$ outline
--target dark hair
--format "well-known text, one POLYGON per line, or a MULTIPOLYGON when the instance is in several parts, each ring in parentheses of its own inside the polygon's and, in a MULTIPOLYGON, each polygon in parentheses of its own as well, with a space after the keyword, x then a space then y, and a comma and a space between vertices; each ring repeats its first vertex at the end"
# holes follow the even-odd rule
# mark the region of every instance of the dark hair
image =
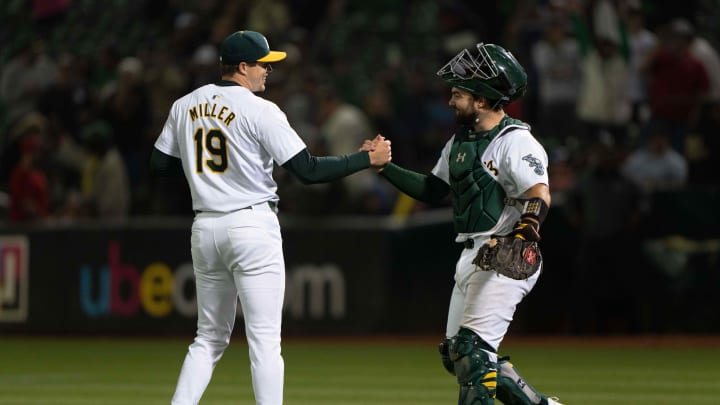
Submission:
POLYGON ((238 70, 238 66, 237 64, 233 65, 228 65, 222 64, 220 68, 221 72, 221 76, 228 76, 233 74, 238 70))

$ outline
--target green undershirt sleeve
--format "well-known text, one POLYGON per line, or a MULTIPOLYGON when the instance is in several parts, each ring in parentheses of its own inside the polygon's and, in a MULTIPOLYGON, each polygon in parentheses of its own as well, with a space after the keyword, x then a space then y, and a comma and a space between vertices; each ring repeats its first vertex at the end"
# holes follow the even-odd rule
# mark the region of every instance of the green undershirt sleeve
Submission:
POLYGON ((413 198, 420 201, 432 204, 436 204, 449 194, 449 185, 439 178, 432 174, 426 175, 405 169, 393 163, 389 163, 380 174, 384 177, 398 189, 413 198))
POLYGON ((319 157, 310 155, 306 148, 302 150, 281 166, 290 172, 304 184, 312 184, 323 183, 333 181, 367 168, 371 166, 368 152, 360 152, 348 155, 319 157))
POLYGON ((175 177, 184 176, 184 172, 182 167, 182 163, 180 159, 166 154, 160 151, 156 148, 153 149, 150 160, 150 171, 153 175, 165 177, 175 177))

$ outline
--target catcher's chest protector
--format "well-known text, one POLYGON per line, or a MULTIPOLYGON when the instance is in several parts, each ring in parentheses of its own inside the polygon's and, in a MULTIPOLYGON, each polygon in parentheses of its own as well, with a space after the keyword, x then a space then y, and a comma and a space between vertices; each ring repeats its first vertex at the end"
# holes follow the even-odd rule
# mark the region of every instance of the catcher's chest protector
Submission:
POLYGON ((501 186, 483 167, 482 156, 490 143, 500 131, 497 128, 483 135, 466 131, 458 134, 452 146, 449 161, 450 183, 454 216, 454 223, 455 231, 459 233, 470 233, 487 231, 497 223, 504 208, 505 191, 501 186))

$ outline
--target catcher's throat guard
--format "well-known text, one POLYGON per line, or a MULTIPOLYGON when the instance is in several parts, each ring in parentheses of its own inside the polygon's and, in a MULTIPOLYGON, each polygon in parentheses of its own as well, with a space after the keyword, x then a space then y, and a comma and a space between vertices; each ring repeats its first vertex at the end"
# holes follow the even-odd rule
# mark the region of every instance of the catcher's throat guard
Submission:
POLYGON ((517 280, 524 280, 530 277, 538 271, 542 264, 542 255, 537 242, 525 240, 514 236, 495 236, 480 248, 473 262, 481 271, 494 271, 507 277, 517 280))

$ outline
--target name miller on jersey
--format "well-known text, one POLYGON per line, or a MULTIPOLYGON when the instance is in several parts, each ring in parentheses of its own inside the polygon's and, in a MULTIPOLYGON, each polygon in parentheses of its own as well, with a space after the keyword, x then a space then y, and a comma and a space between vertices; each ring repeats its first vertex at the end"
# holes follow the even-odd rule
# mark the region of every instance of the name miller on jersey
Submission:
POLYGON ((226 117, 225 115, 229 108, 223 104, 216 113, 218 107, 217 103, 209 104, 211 103, 202 103, 197 105, 197 107, 193 107, 188 110, 190 117, 193 122, 199 118, 208 118, 206 117, 216 118, 222 121, 227 126, 229 126, 236 116, 235 113, 231 112, 226 117))

